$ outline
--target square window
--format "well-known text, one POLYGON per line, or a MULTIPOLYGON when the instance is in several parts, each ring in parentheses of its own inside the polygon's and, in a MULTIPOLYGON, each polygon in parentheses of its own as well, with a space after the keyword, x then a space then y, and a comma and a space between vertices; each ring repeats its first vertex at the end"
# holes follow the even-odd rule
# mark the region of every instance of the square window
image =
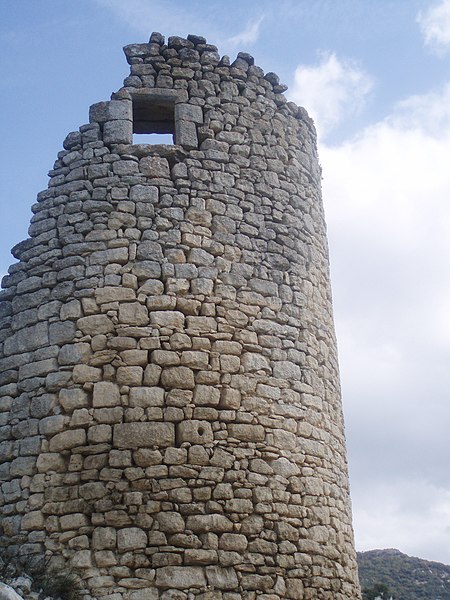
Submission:
POLYGON ((164 144, 174 144, 173 138, 175 131, 175 108, 174 99, 151 94, 140 95, 136 94, 132 98, 133 112, 133 143, 164 144))

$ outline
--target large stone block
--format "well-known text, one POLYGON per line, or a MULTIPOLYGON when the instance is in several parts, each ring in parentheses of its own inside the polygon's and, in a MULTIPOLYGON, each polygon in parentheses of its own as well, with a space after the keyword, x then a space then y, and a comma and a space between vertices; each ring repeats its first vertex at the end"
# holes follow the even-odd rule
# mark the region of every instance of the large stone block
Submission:
POLYGON ((79 446, 84 446, 86 442, 86 433, 84 429, 74 429, 59 433, 53 436, 50 440, 49 447, 51 452, 61 452, 79 446))
POLYGON ((114 325, 110 319, 105 315, 88 315, 90 316, 83 317, 77 321, 77 327, 86 335, 91 335, 106 334, 114 331, 114 325))
POLYGON ((124 423, 115 425, 113 435, 113 445, 117 448, 124 448, 135 449, 144 448, 173 446, 175 443, 175 430, 174 425, 170 423, 146 422, 137 422, 135 423, 124 423))
POLYGON ((127 552, 139 549, 144 549, 147 545, 147 534, 142 529, 135 527, 128 528, 120 529, 117 533, 117 545, 119 552, 127 552))
POLYGON ((182 389, 193 389, 195 386, 195 381, 193 371, 186 367, 181 366, 179 367, 169 367, 162 370, 161 377, 161 383, 164 388, 169 389, 175 388, 182 389))
POLYGON ((246 442, 260 442, 264 441, 265 437, 265 432, 264 427, 260 425, 244 424, 233 424, 228 424, 228 428, 230 436, 239 440, 246 442))
POLYGON ((132 103, 128 100, 111 100, 113 101, 99 102, 90 106, 89 113, 89 118, 90 122, 95 122, 102 123, 115 120, 129 120, 131 123, 132 117, 132 103))
POLYGON ((130 406, 135 407, 162 407, 164 404, 164 400, 165 392, 163 388, 155 387, 137 387, 130 390, 130 406))
POLYGON ((203 568, 197 567, 168 566, 156 569, 156 585, 160 588, 174 588, 184 590, 191 588, 201 588, 207 585, 207 583, 203 568))
POLYGON ((4 343, 3 351, 6 357, 12 354, 20 354, 29 351, 35 350, 40 347, 47 345, 49 342, 48 323, 44 322, 40 322, 33 326, 25 327, 6 339, 4 343))
POLYGON ((119 322, 131 325, 141 326, 143 325, 147 325, 149 321, 148 311, 146 306, 137 302, 130 302, 119 305, 119 322))
POLYGON ((93 392, 93 406, 97 408, 99 407, 103 407, 120 406, 120 394, 119 389, 117 385, 111 382, 102 381, 100 382, 94 383, 93 392))
POLYGON ((228 533, 233 531, 233 522, 223 515, 219 514, 210 514, 208 515, 192 515, 187 517, 186 526, 186 530, 192 530, 195 534, 208 533, 228 533))
POLYGON ((235 569, 231 568, 225 568, 218 566, 210 566, 206 568, 206 574, 208 582, 208 585, 214 589, 227 590, 235 590, 238 586, 238 581, 235 569))
POLYGON ((158 325, 162 327, 167 327, 175 329, 183 329, 184 325, 185 317, 183 313, 178 311, 152 311, 150 314, 150 322, 153 324, 158 325))

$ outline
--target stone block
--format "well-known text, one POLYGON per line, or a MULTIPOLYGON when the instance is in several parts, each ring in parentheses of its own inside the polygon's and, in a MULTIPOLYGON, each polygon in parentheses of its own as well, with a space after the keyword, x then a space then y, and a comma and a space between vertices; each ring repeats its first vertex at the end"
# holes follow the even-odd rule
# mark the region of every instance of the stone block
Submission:
POLYGON ((93 444, 110 443, 112 439, 112 427, 108 424, 104 423, 102 424, 96 425, 89 427, 88 432, 88 441, 93 444))
POLYGON ((162 369, 159 365, 151 364, 145 368, 144 374, 144 378, 143 383, 148 386, 154 386, 158 385, 162 369))
POLYGON ((104 123, 103 128, 103 140, 105 144, 133 144, 132 120, 123 120, 111 120, 104 123))
POLYGON ((165 350, 155 349, 151 356, 152 362, 156 363, 162 367, 174 366, 178 366, 180 363, 180 358, 177 352, 165 350))
POLYGON ((143 374, 143 368, 138 366, 122 366, 117 369, 117 384, 122 385, 139 386, 142 384, 143 374))
POLYGON ((20 456, 11 462, 10 473, 11 477, 21 477, 27 475, 33 475, 35 469, 36 463, 36 457, 28 457, 20 456))
POLYGON ((72 569, 83 569, 92 567, 92 558, 90 550, 80 550, 74 554, 71 558, 70 562, 72 569))
POLYGON ((45 322, 40 322, 35 325, 21 329, 6 339, 4 343, 3 352, 6 357, 12 354, 20 354, 29 351, 33 351, 40 347, 48 345, 49 341, 48 324, 45 322))
MULTIPOLYGON (((156 587, 146 587, 141 589, 129 591, 127 596, 127 600, 159 600, 159 593, 156 587)), ((171 600, 178 600, 174 596, 171 600)), ((169 598, 165 599, 169 600, 169 598)))
POLYGON ((280 457, 279 459, 272 461, 270 465, 275 473, 284 477, 287 478, 300 474, 300 468, 292 461, 284 457, 280 457))
POLYGON ((79 388, 74 388, 72 389, 62 389, 59 394, 59 401, 67 413, 73 412, 73 410, 86 407, 89 405, 88 397, 87 393, 83 390, 79 388))
POLYGON ((151 324, 174 329, 182 330, 184 327, 185 317, 183 313, 178 311, 171 311, 152 311, 150 314, 150 320, 151 324))
POLYGON ((21 530, 44 530, 45 520, 44 516, 41 511, 31 511, 27 513, 22 517, 21 526, 21 530))
POLYGON ((140 160, 139 164, 139 168, 142 173, 146 176, 152 178, 169 178, 170 174, 169 165, 167 159, 160 157, 154 156, 156 157, 145 157, 140 160))
POLYGON ((116 424, 114 427, 113 440, 113 444, 115 448, 132 449, 158 447, 165 447, 175 445, 175 429, 173 424, 169 423, 147 422, 137 422, 135 423, 128 423, 116 424))
POLYGON ((287 540, 293 542, 297 542, 299 539, 299 529, 285 522, 277 522, 275 525, 275 531, 277 535, 279 541, 287 540))
POLYGON ((213 443, 214 437, 211 425, 208 421, 194 420, 189 420, 177 424, 177 440, 179 444, 186 442, 193 444, 208 444, 213 443))
POLYGON ((93 392, 93 406, 96 408, 101 407, 105 407, 120 406, 121 402, 119 389, 117 385, 111 382, 102 381, 100 382, 94 383, 93 392))
POLYGON ((209 356, 206 352, 194 351, 183 351, 181 357, 181 364, 195 370, 207 370, 209 365, 209 356))
POLYGON ((128 528, 120 529, 117 533, 117 547, 120 552, 127 552, 135 550, 142 549, 146 548, 147 544, 147 534, 142 529, 135 527, 130 527, 128 528))
POLYGON ((89 521, 87 516, 81 513, 73 513, 71 514, 67 514, 60 517, 60 526, 63 531, 68 530, 78 530, 83 527, 89 526, 89 521))
POLYGON ((50 440, 49 444, 50 452, 62 452, 78 446, 84 446, 86 442, 86 433, 84 429, 73 429, 75 430, 70 430, 54 435, 50 440))
POLYGON ((81 342, 73 344, 67 344, 62 347, 58 355, 58 362, 60 366, 69 365, 73 365, 81 363, 87 363, 92 353, 90 344, 81 342))
POLYGON ((64 429, 66 418, 62 415, 51 415, 53 416, 46 417, 40 420, 39 425, 39 433, 46 435, 53 435, 60 432, 64 429))
POLYGON ((75 324, 71 321, 58 321, 54 323, 50 323, 49 328, 49 340, 50 344, 54 344, 61 345, 72 342, 75 336, 76 328, 75 324))
POLYGON ((247 537, 241 534, 225 533, 220 537, 219 544, 219 548, 226 551, 232 551, 243 552, 246 550, 248 543, 247 537))
POLYGON ((221 392, 220 389, 211 386, 205 385, 196 385, 194 391, 193 401, 196 406, 215 406, 219 405, 221 392))
POLYGON ((90 106, 89 113, 89 121, 92 122, 102 123, 115 120, 125 120, 132 121, 132 103, 128 100, 113 100, 111 101, 99 102, 90 106))
MULTIPOLYGON (((158 203, 159 196, 158 187, 151 185, 143 185, 139 184, 131 187, 130 194, 130 199, 135 202, 146 202, 154 204, 158 203)), ((158 276, 158 273, 155 272, 153 276, 158 276)), ((153 275, 149 275, 150 277, 153 275)))
POLYGON ((265 432, 264 428, 260 425, 242 424, 229 424, 228 427, 229 435, 232 437, 245 442, 260 442, 264 441, 265 437, 265 432))
POLYGON ((107 494, 106 483, 93 481, 84 484, 79 487, 79 493, 80 497, 88 501, 96 500, 103 497, 107 494))
POLYGON ((197 534, 211 533, 216 533, 216 534, 232 532, 233 530, 233 522, 223 515, 219 514, 209 514, 207 515, 191 515, 187 517, 186 524, 186 530, 190 530, 197 534))
POLYGON ((118 286, 106 286, 102 288, 97 288, 95 291, 95 296, 96 302, 100 305, 105 303, 118 302, 122 302, 135 300, 136 296, 134 289, 118 286))
POLYGON ((159 588, 174 588, 182 590, 188 589, 192 587, 199 588, 206 586, 207 583, 203 568, 199 567, 184 566, 167 566, 156 569, 156 586, 159 588))
POLYGON ((89 382, 97 382, 101 381, 102 377, 102 370, 99 368, 91 367, 83 364, 79 364, 74 367, 73 371, 72 378, 75 383, 83 384, 89 382))
POLYGON ((55 358, 38 361, 34 361, 27 364, 19 367, 19 380, 21 380, 33 377, 46 376, 48 373, 58 371, 58 363, 55 358))
POLYGON ((275 361, 273 368, 273 376, 277 378, 286 379, 290 381, 302 381, 302 375, 301 368, 296 364, 290 361, 275 361))
POLYGON ((216 319, 212 317, 200 316, 186 316, 187 328, 194 334, 205 334, 212 333, 216 332, 218 327, 216 319))
POLYGON ((241 402, 241 393, 239 390, 232 388, 223 388, 221 391, 219 406, 221 409, 230 410, 235 410, 239 409, 241 402))
POLYGON ((139 387, 130 389, 130 407, 141 407, 145 408, 150 407, 160 407, 164 406, 164 400, 165 392, 163 388, 155 387, 139 387))
POLYGON ((128 248, 126 247, 119 247, 117 248, 113 248, 106 250, 102 250, 96 251, 92 253, 90 259, 91 265, 107 265, 113 263, 123 264, 127 263, 129 259, 128 248))
POLYGON ((236 589, 238 586, 238 581, 235 569, 231 568, 225 568, 217 566, 210 566, 206 568, 206 574, 208 582, 208 585, 212 587, 213 589, 230 590, 236 589))
POLYGON ((136 464, 141 467, 147 467, 151 466, 158 465, 162 462, 162 453, 158 450, 152 450, 145 448, 139 448, 133 453, 133 457, 136 464))
POLYGON ((241 580, 241 585, 243 589, 248 590, 252 590, 267 591, 273 588, 274 582, 272 578, 268 575, 262 575, 252 574, 250 575, 244 575, 241 580))
POLYGON ((175 108, 176 118, 179 119, 199 124, 203 123, 203 112, 200 106, 183 103, 178 103, 175 108))
POLYGON ((268 358, 257 353, 251 352, 247 352, 242 355, 241 360, 241 364, 246 372, 250 372, 263 371, 269 374, 271 370, 270 365, 268 358))
MULTIPOLYGON (((95 565, 100 568, 104 567, 106 568, 111 567, 117 565, 117 559, 114 553, 110 550, 102 550, 94 552, 95 565)), ((108 600, 113 600, 110 595, 108 595, 108 600)))
POLYGON ((169 367, 162 370, 161 377, 161 384, 164 388, 169 389, 175 388, 180 389, 194 389, 195 385, 194 375, 192 370, 183 366, 178 367, 169 367))
POLYGON ((110 333, 114 331, 114 325, 107 315, 90 315, 89 316, 83 317, 77 321, 77 327, 86 335, 92 335, 105 334, 110 333))
POLYGON ((304 600, 304 586, 303 582, 299 579, 286 579, 286 597, 290 600, 304 600))
POLYGON ((140 326, 147 325, 149 321, 148 309, 145 305, 137 302, 130 302, 119 305, 119 322, 124 323, 130 325, 140 326))
POLYGON ((253 512, 253 503, 251 500, 243 498, 234 498, 226 501, 225 508, 226 512, 237 513, 245 513, 249 514, 253 512))
POLYGON ((174 138, 176 143, 182 146, 186 149, 194 149, 198 148, 198 140, 196 124, 192 122, 188 121, 180 120, 176 120, 175 125, 175 134, 174 138))
POLYGON ((159 530, 169 534, 183 533, 185 529, 185 525, 184 520, 181 515, 175 512, 162 512, 157 515, 157 521, 159 525, 159 530))
POLYGON ((238 373, 240 369, 240 357, 233 355, 228 355, 224 354, 219 356, 220 368, 223 373, 238 373))
POLYGON ((185 564, 190 565, 210 565, 218 562, 218 555, 216 550, 192 549, 187 549, 184 553, 185 564))

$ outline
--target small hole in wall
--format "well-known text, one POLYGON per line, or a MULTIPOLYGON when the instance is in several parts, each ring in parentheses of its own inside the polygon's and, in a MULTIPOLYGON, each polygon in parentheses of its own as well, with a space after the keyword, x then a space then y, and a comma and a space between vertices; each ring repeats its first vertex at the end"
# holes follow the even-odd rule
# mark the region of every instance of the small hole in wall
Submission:
POLYGON ((198 430, 198 435, 201 436, 205 433, 205 431, 203 427, 199 427, 198 430))

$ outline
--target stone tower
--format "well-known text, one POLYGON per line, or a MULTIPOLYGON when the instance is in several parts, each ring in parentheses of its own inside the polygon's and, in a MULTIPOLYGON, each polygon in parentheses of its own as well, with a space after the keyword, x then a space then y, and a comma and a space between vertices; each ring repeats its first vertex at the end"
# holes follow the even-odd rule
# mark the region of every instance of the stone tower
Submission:
POLYGON ((0 468, 2 515, 1 544, 10 555, 42 554, 78 572, 92 597, 116 600, 285 600, 351 600, 360 598, 355 561, 324 222, 314 128, 305 111, 285 99, 278 77, 257 67, 249 54, 240 53, 233 64, 200 36, 164 38, 155 32, 147 43, 124 48, 132 72, 112 100, 91 105, 88 124, 67 136, 50 176, 49 188, 39 194, 27 239, 12 250, 18 261, 4 278, 1 308, 1 384, 0 468), (137 134, 172 133, 174 144, 141 144, 137 134))

